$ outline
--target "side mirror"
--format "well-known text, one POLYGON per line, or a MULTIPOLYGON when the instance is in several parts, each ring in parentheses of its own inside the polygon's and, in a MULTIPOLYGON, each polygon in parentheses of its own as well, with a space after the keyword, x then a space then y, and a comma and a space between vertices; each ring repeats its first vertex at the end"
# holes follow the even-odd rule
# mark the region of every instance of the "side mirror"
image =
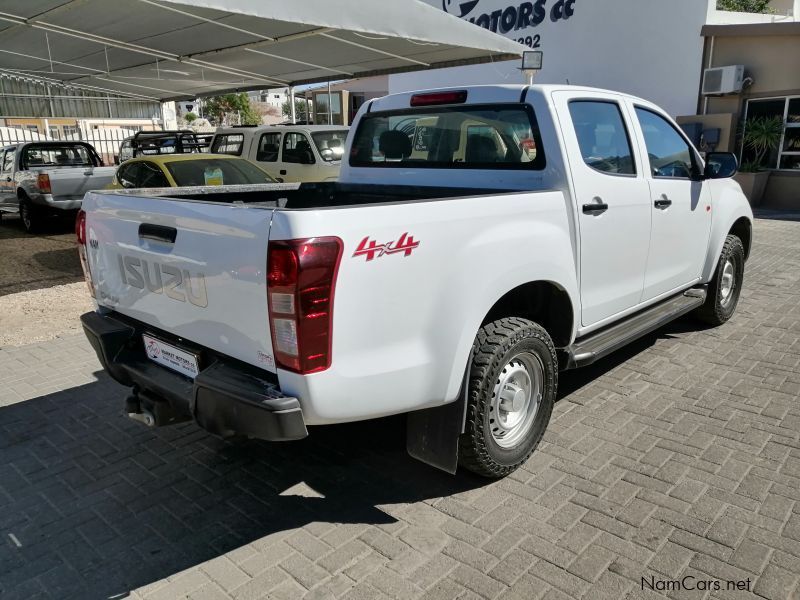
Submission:
POLYGON ((738 170, 738 160, 735 154, 727 152, 711 152, 706 155, 706 162, 704 174, 704 179, 718 179, 729 178, 736 174, 738 170))

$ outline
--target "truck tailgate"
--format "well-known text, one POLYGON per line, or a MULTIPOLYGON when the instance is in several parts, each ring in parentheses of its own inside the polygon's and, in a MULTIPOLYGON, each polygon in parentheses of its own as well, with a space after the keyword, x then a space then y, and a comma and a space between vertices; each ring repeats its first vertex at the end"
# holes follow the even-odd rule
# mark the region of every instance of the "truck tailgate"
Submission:
POLYGON ((94 190, 101 190, 111 183, 116 167, 64 167, 62 168, 47 169, 42 172, 47 174, 50 180, 52 194, 55 199, 82 199, 87 192, 94 190))
POLYGON ((87 214, 87 250, 98 303, 155 328, 162 329, 193 344, 211 349, 267 370, 275 372, 268 320, 266 284, 267 247, 273 209, 262 207, 117 194, 89 193, 83 202, 87 214))

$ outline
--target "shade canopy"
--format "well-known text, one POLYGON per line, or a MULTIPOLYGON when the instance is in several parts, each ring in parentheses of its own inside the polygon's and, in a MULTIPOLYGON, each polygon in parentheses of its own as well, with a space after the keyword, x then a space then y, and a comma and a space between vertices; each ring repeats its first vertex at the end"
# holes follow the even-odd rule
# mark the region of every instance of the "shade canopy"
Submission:
POLYGON ((112 92, 161 100, 190 99, 229 91, 280 87, 329 80, 338 80, 518 58, 523 46, 417 0, 4 0, 0 3, 0 71, 64 82, 112 92))

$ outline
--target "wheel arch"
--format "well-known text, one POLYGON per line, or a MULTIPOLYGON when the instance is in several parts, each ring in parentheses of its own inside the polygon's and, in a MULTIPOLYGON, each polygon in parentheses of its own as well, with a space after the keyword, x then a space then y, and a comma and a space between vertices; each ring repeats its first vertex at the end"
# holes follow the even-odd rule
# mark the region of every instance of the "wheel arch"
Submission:
POLYGON ((575 312, 571 298, 565 288, 551 281, 539 280, 521 284, 502 295, 492 306, 482 320, 481 327, 493 321, 508 317, 518 317, 527 319, 539 324, 547 331, 557 348, 563 348, 571 343, 574 331, 575 319, 575 312))
POLYGON ((735 221, 729 231, 729 235, 736 235, 742 242, 745 253, 745 260, 749 259, 752 241, 752 222, 746 217, 741 217, 735 221))

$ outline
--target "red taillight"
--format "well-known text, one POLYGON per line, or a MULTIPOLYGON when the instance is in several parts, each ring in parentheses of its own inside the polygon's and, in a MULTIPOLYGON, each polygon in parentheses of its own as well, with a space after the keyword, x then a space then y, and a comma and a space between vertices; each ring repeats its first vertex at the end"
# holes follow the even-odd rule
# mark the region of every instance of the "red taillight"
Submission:
POLYGON ((277 365, 282 368, 303 374, 313 373, 327 369, 331 363, 331 353, 334 294, 337 274, 342 252, 342 241, 335 237, 320 237, 306 239, 269 242, 267 277, 268 305, 272 343, 277 365))
POLYGON ((420 94, 416 94, 411 97, 410 105, 413 107, 438 105, 451 104, 460 104, 466 102, 467 98, 467 90, 438 92, 420 94))
POLYGON ((78 244, 82 245, 86 245, 86 214, 84 210, 79 210, 76 218, 75 229, 78 244))
POLYGON ((37 177, 37 187, 41 193, 47 194, 51 194, 51 184, 50 179, 48 174, 39 174, 37 177))
POLYGON ((96 297, 95 291, 89 266, 86 243, 87 239, 86 232, 86 214, 84 210, 79 210, 76 218, 75 229, 78 246, 78 252, 81 265, 88 288, 92 297, 96 297))

